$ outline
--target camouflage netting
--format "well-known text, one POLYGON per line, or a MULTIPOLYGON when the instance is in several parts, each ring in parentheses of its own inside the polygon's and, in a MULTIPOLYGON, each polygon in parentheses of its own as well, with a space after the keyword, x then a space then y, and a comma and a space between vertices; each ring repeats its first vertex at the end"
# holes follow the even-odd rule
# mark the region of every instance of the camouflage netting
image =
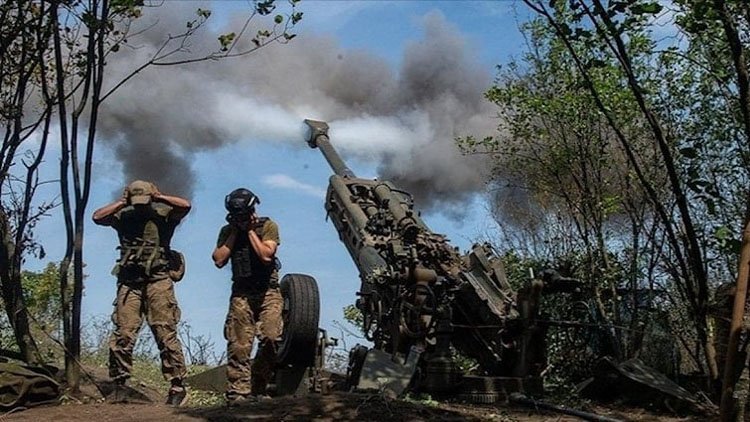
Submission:
POLYGON ((5 409, 12 409, 22 407, 29 407, 57 401, 60 394, 60 386, 56 381, 46 374, 44 369, 32 367, 17 363, 4 362, 0 362, 0 408, 5 409))

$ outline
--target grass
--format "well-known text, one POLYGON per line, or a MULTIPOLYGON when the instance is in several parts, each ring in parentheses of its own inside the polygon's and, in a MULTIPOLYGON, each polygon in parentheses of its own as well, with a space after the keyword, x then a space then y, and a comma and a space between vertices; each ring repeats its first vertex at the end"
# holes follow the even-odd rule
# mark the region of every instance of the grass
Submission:
POLYGON ((434 400, 430 394, 422 393, 413 394, 411 393, 407 393, 403 400, 406 402, 431 407, 439 407, 440 402, 434 400))
MULTIPOLYGON (((188 401, 186 405, 188 407, 208 407, 221 406, 225 405, 225 400, 223 394, 221 393, 206 391, 195 389, 191 389, 189 392, 188 401)), ((213 367, 210 366, 202 365, 192 365, 187 367, 188 376, 200 373, 213 367)))
MULTIPOLYGON (((142 357, 134 357, 132 376, 130 384, 134 386, 140 386, 155 390, 166 395, 170 385, 164 378, 161 372, 161 368, 160 361, 142 357)), ((188 400, 185 407, 211 407, 224 405, 224 398, 222 393, 211 392, 194 389, 190 389, 188 395, 188 400)), ((99 368, 103 369, 107 368, 107 354, 100 352, 86 355, 82 359, 82 363, 86 366, 99 368)), ((193 365, 187 367, 187 376, 193 375, 204 371, 211 368, 209 366, 201 365, 193 365)))
MULTIPOLYGON (((158 391, 163 391, 165 395, 171 385, 165 380, 161 372, 160 362, 151 360, 144 360, 134 360, 133 373, 133 381, 137 381, 146 387, 152 388, 158 391)), ((190 389, 185 407, 206 407, 219 406, 225 404, 223 394, 195 389, 190 389)), ((210 367, 202 365, 187 366, 187 375, 190 376, 204 371, 210 367)))

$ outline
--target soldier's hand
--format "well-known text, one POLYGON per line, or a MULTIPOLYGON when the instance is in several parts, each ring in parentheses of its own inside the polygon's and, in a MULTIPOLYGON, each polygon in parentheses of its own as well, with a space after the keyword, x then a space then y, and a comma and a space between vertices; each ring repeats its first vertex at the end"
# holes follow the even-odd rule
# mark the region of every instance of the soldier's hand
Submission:
POLYGON ((129 196, 129 192, 127 187, 125 188, 124 188, 123 192, 119 200, 122 204, 127 204, 128 202, 129 196))
POLYGON ((163 195, 154 184, 153 185, 152 183, 153 191, 151 195, 152 199, 156 200, 160 199, 163 195))
POLYGON ((247 233, 250 228, 250 224, 248 220, 243 220, 245 221, 238 221, 234 223, 234 227, 239 231, 244 232, 242 233, 247 233))

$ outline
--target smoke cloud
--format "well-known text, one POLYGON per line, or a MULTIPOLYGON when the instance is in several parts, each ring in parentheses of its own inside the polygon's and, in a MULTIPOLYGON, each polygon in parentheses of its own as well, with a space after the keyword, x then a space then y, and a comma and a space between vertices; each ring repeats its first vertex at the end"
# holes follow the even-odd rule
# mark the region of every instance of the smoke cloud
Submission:
MULTIPOLYGON (((189 164, 192 154, 237 142, 293 142, 303 147, 302 119, 310 118, 329 121, 331 141, 344 156, 375 160, 380 178, 391 181, 414 194, 419 208, 434 208, 455 214, 468 197, 483 189, 488 166, 482 157, 461 155, 453 140, 458 136, 491 134, 496 125, 493 108, 482 96, 491 83, 491 76, 479 63, 466 39, 438 12, 422 17, 423 37, 405 46, 398 70, 393 68, 386 60, 365 51, 344 49, 331 37, 301 34, 287 45, 272 45, 242 58, 174 67, 151 67, 132 80, 108 100, 99 125, 103 140, 110 143, 123 163, 126 179, 143 178, 155 180, 164 190, 189 195, 195 179, 189 164)), ((196 7, 196 3, 167 2, 143 18, 143 26, 158 18, 158 28, 166 33, 178 33, 196 7)), ((154 53, 163 38, 155 36, 132 49, 125 49, 113 56, 109 66, 123 76, 154 53)), ((216 35, 203 35, 206 43, 191 46, 193 55, 216 44, 216 35)), ((235 29, 238 22, 229 22, 235 29)))

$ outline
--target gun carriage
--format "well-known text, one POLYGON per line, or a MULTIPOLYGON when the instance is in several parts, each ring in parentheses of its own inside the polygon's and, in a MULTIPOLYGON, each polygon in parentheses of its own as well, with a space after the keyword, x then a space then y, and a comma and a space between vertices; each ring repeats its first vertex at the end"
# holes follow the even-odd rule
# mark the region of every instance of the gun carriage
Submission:
MULTIPOLYGON (((500 259, 488 244, 475 244, 468 253, 462 254, 450 244, 445 236, 431 231, 415 209, 412 196, 390 182, 360 178, 346 165, 330 142, 327 122, 304 120, 309 129, 308 145, 320 150, 333 170, 326 196, 325 209, 360 273, 360 287, 356 304, 363 317, 363 332, 375 347, 367 352, 361 345, 350 353, 349 381, 352 386, 361 386, 363 378, 376 368, 383 373, 383 365, 368 367, 366 355, 374 351, 396 364, 405 364, 416 359, 416 375, 410 379, 410 388, 437 394, 455 394, 455 387, 477 381, 461 375, 454 364, 453 350, 477 361, 484 378, 479 383, 496 385, 496 379, 510 381, 517 389, 532 392, 541 390, 541 373, 546 365, 546 327, 536 321, 539 310, 539 300, 544 282, 530 279, 521 289, 513 289, 509 283, 500 259)), ((488 388, 480 389, 476 393, 486 395, 488 388)))

